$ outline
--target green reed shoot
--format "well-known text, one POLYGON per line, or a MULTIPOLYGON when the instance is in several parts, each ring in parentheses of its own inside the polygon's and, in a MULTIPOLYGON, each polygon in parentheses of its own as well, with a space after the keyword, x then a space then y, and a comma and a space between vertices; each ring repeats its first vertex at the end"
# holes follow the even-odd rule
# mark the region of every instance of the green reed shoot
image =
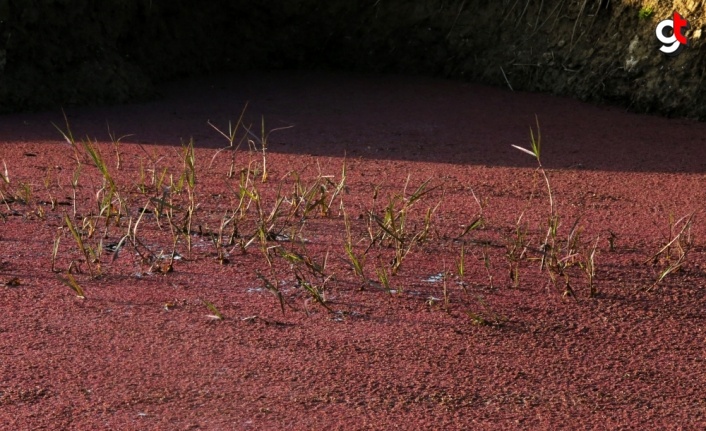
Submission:
POLYGON ((134 135, 124 135, 119 137, 110 129, 110 125, 107 123, 108 134, 111 140, 115 154, 116 158, 116 170, 121 170, 122 165, 121 160, 120 146, 122 139, 129 137, 134 135))
MULTIPOLYGON (((228 173, 227 174, 227 178, 232 178, 235 172, 235 165, 236 153, 243 141, 247 138, 247 134, 244 134, 239 143, 235 146, 235 142, 237 138, 238 131, 242 125, 243 118, 248 106, 248 102, 246 102, 234 127, 229 120, 227 133, 223 131, 209 121, 206 123, 227 140, 229 145, 227 148, 231 148, 231 161, 228 173)), ((222 150, 218 150, 212 158, 209 167, 209 169, 216 157, 222 150)))
POLYGON ((62 130, 62 129, 52 122, 52 125, 56 128, 73 150, 75 159, 78 165, 82 164, 79 150, 79 147, 76 142, 72 133, 68 119, 66 113, 62 110, 63 115, 65 121, 66 131, 62 130))
POLYGON ((482 250, 483 263, 489 280, 489 286, 491 289, 494 288, 492 270, 490 256, 489 257, 488 249, 487 245, 483 245, 482 250))
MULTIPOLYGON (((11 210, 8 200, 3 192, 8 192, 7 187, 10 183, 10 178, 5 160, 3 160, 4 169, 4 173, 0 171, 0 178, 2 181, 0 184, 0 199, 5 205, 10 212, 11 210)), ((4 220, 5 218, 4 214, 0 213, 0 217, 4 220)))
POLYGON ((220 321, 224 319, 223 315, 213 303, 207 300, 203 299, 202 300, 202 301, 207 308, 211 313, 212 314, 206 316, 211 319, 220 321))
POLYGON ((52 251, 51 266, 51 271, 54 272, 58 272, 55 268, 55 264, 57 255, 58 255, 59 247, 61 239, 62 232, 62 228, 58 228, 60 229, 57 229, 57 234, 54 240, 53 245, 52 251))
MULTIPOLYGON (((383 287, 384 291, 391 295, 392 291, 390 284, 389 275, 385 266, 378 266, 375 270, 382 287, 383 287)), ((401 294, 401 289, 399 291, 401 294)))
MULTIPOLYGON (((101 153, 97 147, 89 140, 83 143, 83 147, 94 163, 103 177, 104 181, 104 185, 98 193, 103 196, 99 204, 99 216, 106 216, 106 226, 107 226, 112 215, 113 209, 113 199, 116 198, 122 207, 122 202, 119 196, 118 189, 115 182, 101 153)), ((118 213, 121 211, 119 208, 118 213)))
POLYGON ((84 242, 82 236, 78 231, 68 215, 64 215, 64 220, 71 233, 75 240, 79 249, 84 256, 90 272, 92 277, 94 275, 94 271, 92 266, 92 262, 95 258, 95 254, 93 250, 88 246, 84 242))
POLYGON ((487 204, 487 200, 485 199, 482 201, 479 199, 472 188, 470 188, 471 194, 479 208, 479 212, 475 219, 465 227, 463 231, 456 239, 461 239, 470 232, 476 230, 480 229, 484 227, 486 222, 484 212, 485 208, 487 204))
POLYGON ((4 171, 0 173, 0 179, 7 185, 11 184, 10 183, 10 178, 7 165, 4 159, 3 160, 4 171))
POLYGON ((316 286, 306 279, 300 271, 295 271, 295 277, 299 285, 299 286, 303 287, 306 292, 308 292, 312 299, 317 303, 324 307, 329 312, 333 313, 334 311, 327 303, 324 294, 324 290, 323 286, 316 286))
POLYGON ((283 294, 281 290, 278 286, 278 281, 277 283, 276 279, 274 283, 271 282, 258 271, 256 271, 256 276, 262 281, 265 288, 275 296, 279 303, 282 314, 285 315, 285 308, 286 302, 283 294))
POLYGON ((77 212, 76 204, 77 198, 77 189, 79 184, 82 165, 79 163, 73 173, 71 183, 73 195, 72 204, 73 211, 73 215, 76 216, 77 212))
POLYGON ((443 290, 442 290, 444 302, 444 309, 447 313, 449 311, 450 297, 450 293, 448 289, 447 280, 450 274, 447 270, 445 260, 443 266, 442 281, 443 285, 442 286, 443 290))
MULTIPOLYGON (((386 207, 384 208, 382 218, 372 211, 368 211, 369 220, 371 224, 377 225, 378 229, 375 234, 373 226, 369 226, 368 230, 371 237, 371 245, 377 242, 387 242, 392 244, 395 250, 395 256, 392 262, 392 275, 396 274, 401 266, 403 261, 413 246, 425 237, 430 227, 431 216, 438 206, 433 210, 428 210, 424 230, 412 233, 408 230, 407 218, 414 204, 426 195, 440 186, 427 188, 430 180, 423 182, 411 195, 407 196, 406 191, 409 181, 409 175, 403 193, 399 195, 391 196, 386 207)), ((375 192, 374 200, 378 197, 375 192)))
POLYGON ((82 299, 86 298, 85 292, 81 286, 78 283, 72 274, 69 271, 66 275, 66 278, 57 275, 57 277, 60 281, 71 289, 75 293, 78 298, 82 299))
MULTIPOLYGON (((346 186, 347 177, 346 172, 346 164, 344 159, 342 166, 341 171, 342 169, 340 181, 337 184, 333 183, 330 179, 326 179, 329 184, 334 187, 334 188, 328 203, 325 207, 324 215, 326 216, 330 215, 330 209, 333 204, 334 200, 345 190, 346 186)), ((343 204, 341 199, 341 208, 343 204)))
POLYGON ((261 182, 264 183, 268 181, 267 160, 267 150, 269 135, 274 132, 291 128, 295 126, 287 126, 273 129, 268 132, 265 127, 264 115, 261 119, 261 128, 259 137, 254 133, 252 132, 251 127, 243 127, 245 131, 252 139, 248 140, 251 149, 261 152, 262 158, 262 173, 261 182), (260 150, 257 149, 257 144, 260 144, 260 150))
POLYGON ((352 237, 350 218, 343 207, 345 231, 346 229, 346 236, 344 245, 344 249, 356 276, 360 277, 363 284, 367 284, 367 278, 364 273, 364 267, 366 255, 365 253, 359 256, 355 252, 352 237))
POLYGON ((589 288, 589 297, 592 298, 596 296, 597 292, 595 285, 595 275, 596 271, 595 256, 597 249, 600 236, 597 237, 595 242, 589 251, 585 262, 584 269, 587 277, 589 288))
POLYGON ((516 223, 513 234, 506 242, 506 257, 509 267, 509 276, 513 287, 515 288, 519 287, 519 279, 520 281, 519 268, 520 262, 526 253, 528 246, 528 241, 526 238, 526 228, 522 224, 522 220, 524 213, 522 213, 516 223))

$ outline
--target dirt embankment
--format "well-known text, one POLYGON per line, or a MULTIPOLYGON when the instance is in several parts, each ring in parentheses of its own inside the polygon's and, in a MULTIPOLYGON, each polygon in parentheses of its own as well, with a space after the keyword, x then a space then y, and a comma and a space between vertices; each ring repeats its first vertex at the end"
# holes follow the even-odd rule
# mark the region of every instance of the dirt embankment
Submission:
POLYGON ((638 112, 656 112, 669 115, 706 118, 706 104, 701 84, 706 68, 702 37, 705 13, 703 1, 683 0, 668 2, 625 0, 547 0, 537 1, 429 0, 422 2, 368 0, 364 2, 297 0, 266 8, 243 1, 214 1, 206 9, 200 1, 186 0, 172 4, 144 3, 128 5, 114 0, 94 4, 80 0, 50 3, 41 6, 28 2, 18 5, 6 0, 0 3, 0 111, 61 105, 125 101, 154 94, 154 84, 176 76, 226 70, 261 68, 337 68, 433 75, 480 81, 522 90, 541 91, 625 105, 638 112), (675 57, 661 54, 655 32, 658 22, 670 18, 675 10, 689 21, 690 27, 685 33, 690 45, 675 57), (68 20, 86 25, 67 25, 68 20))
POLYGON ((669 115, 706 118, 702 82, 706 65, 702 40, 704 9, 701 1, 653 2, 581 0, 517 1, 507 0, 494 2, 470 1, 449 2, 435 1, 401 7, 399 2, 381 2, 371 16, 372 27, 370 37, 383 43, 377 44, 377 61, 405 70, 430 72, 455 77, 463 77, 521 90, 539 91, 573 96, 584 100, 613 102, 625 105, 638 112, 657 112, 669 115), (670 57, 660 52, 655 30, 661 20, 671 18, 675 10, 689 21, 690 29, 685 32, 690 45, 678 55, 670 57))

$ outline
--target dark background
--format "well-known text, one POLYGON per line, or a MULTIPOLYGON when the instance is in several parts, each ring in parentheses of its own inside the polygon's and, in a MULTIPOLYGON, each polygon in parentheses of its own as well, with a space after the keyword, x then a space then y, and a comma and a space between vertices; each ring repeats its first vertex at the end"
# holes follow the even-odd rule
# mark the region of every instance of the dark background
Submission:
POLYGON ((660 54, 654 32, 657 22, 672 15, 671 6, 638 9, 632 2, 597 0, 428 0, 420 1, 398 0, 249 0, 0 0, 0 112, 128 102, 158 97, 160 84, 176 78, 232 71, 298 69, 315 70, 326 69, 442 76, 526 90, 573 96, 582 100, 623 105, 634 111, 706 119, 706 86, 701 85, 706 74, 706 55, 700 37, 705 12, 701 4, 679 11, 691 22, 690 45, 676 58, 660 54))
POLYGON ((68 105, 125 102, 155 96, 156 84, 175 78, 216 72, 261 69, 318 68, 366 68, 375 62, 362 61, 352 38, 365 20, 363 11, 371 9, 375 1, 337 2, 300 1, 156 0, 0 0, 0 111, 24 110, 68 105))

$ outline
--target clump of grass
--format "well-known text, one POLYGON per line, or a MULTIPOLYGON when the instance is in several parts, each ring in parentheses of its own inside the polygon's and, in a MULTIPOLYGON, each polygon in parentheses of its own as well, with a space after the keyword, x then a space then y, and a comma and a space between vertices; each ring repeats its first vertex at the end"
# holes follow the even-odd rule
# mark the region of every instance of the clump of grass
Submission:
POLYGON ((691 230, 696 213, 691 213, 674 222, 671 213, 669 225, 670 240, 656 253, 644 262, 657 264, 661 261, 665 266, 660 272, 656 280, 651 287, 646 290, 651 291, 669 275, 680 270, 686 261, 686 259, 693 246, 693 238, 691 234, 691 230), (676 228, 681 224, 681 229, 676 233, 676 228))
POLYGON ((571 285, 571 281, 569 272, 569 268, 578 263, 579 254, 581 229, 579 225, 579 219, 577 218, 568 235, 565 245, 554 240, 554 249, 549 251, 549 259, 545 261, 548 272, 553 283, 559 277, 563 277, 564 281, 564 286, 562 292, 562 296, 576 299, 576 295, 571 285))
POLYGON ((151 168, 146 168, 144 159, 140 157, 139 180, 137 184, 137 189, 140 193, 145 194, 152 190, 160 191, 160 183, 166 176, 167 169, 166 167, 161 170, 161 174, 158 176, 159 169, 158 168, 159 163, 166 157, 162 156, 159 156, 155 153, 150 154, 141 144, 136 144, 146 156, 150 163, 151 168), (148 185, 147 176, 148 171, 150 174, 150 180, 148 185))
MULTIPOLYGON (((572 284, 571 274, 576 272, 572 268, 578 266, 586 276, 590 298, 597 294, 595 283, 596 266, 595 257, 600 235, 592 245, 584 244, 581 239, 582 229, 579 216, 574 222, 569 231, 565 241, 559 239, 560 217, 557 211, 554 197, 548 175, 541 161, 541 133, 538 118, 536 118, 536 134, 530 126, 530 138, 531 150, 514 145, 513 147, 534 157, 538 163, 535 172, 542 176, 546 187, 549 204, 549 214, 546 224, 546 233, 539 249, 541 256, 540 270, 546 270, 551 283, 555 285, 559 279, 563 280, 561 291, 562 296, 571 297, 578 300, 572 284)), ((508 241, 506 257, 510 263, 510 275, 516 286, 518 282, 517 265, 528 249, 529 242, 526 238, 527 228, 521 228, 520 222, 524 212, 517 222, 512 240, 508 241)), ((614 251, 614 242, 617 237, 614 233, 610 232, 609 241, 610 251, 614 251)))
POLYGON ((227 226, 234 221, 235 217, 236 216, 228 217, 228 212, 226 212, 221 219, 218 232, 216 233, 208 231, 208 234, 216 250, 218 262, 223 265, 229 263, 230 261, 227 256, 228 254, 226 250, 226 244, 224 244, 224 231, 227 226))
MULTIPOLYGON (((19 181, 15 188, 11 187, 12 184, 6 162, 3 160, 3 168, 0 172, 0 202, 4 204, 9 211, 13 211, 9 204, 15 203, 19 203, 23 205, 29 205, 34 193, 32 183, 25 181, 19 181)), ((40 218, 42 218, 41 207, 39 210, 40 218)), ((0 217, 5 218, 4 214, 0 213, 0 217)))
POLYGON ((271 267, 272 265, 269 252, 268 241, 278 239, 279 232, 275 232, 277 222, 281 215, 281 208, 285 198, 278 194, 272 207, 269 213, 266 212, 263 203, 262 196, 253 184, 252 189, 245 191, 251 201, 255 203, 255 207, 257 216, 256 225, 256 232, 245 246, 246 247, 256 239, 259 239, 261 251, 271 267))
MULTIPOLYGON (((346 189, 347 176, 346 161, 344 160, 342 164, 341 170, 341 174, 339 182, 335 183, 331 180, 331 176, 324 177, 327 183, 333 190, 329 198, 328 204, 326 204, 325 208, 322 208, 322 216, 330 216, 330 210, 336 198, 341 196, 342 192, 346 189)), ((343 201, 341 197, 339 208, 343 209, 343 201)))
MULTIPOLYGON (((144 216, 148 210, 148 205, 146 204, 141 210, 139 215, 133 224, 131 218, 127 228, 127 232, 123 238, 129 239, 134 248, 135 252, 141 257, 141 264, 153 264, 157 259, 156 255, 146 246, 142 242, 138 236, 138 227, 140 226, 144 216)), ((174 237, 174 241, 176 244, 176 234, 173 233, 174 237)), ((114 254, 114 260, 117 259, 118 254, 114 254)), ((115 251, 119 251, 118 247, 115 251)))
POLYGON ((652 7, 648 6, 643 6, 638 12, 638 18, 642 20, 648 19, 649 18, 654 14, 654 10, 652 7))
POLYGON ((262 168, 261 182, 264 183, 268 181, 267 160, 267 154, 268 142, 270 134, 274 132, 288 129, 294 126, 288 126, 276 128, 269 131, 266 130, 264 117, 261 117, 260 137, 251 131, 251 127, 244 127, 245 132, 250 136, 248 143, 251 150, 261 153, 262 161, 261 170, 262 168))
POLYGON ((86 244, 85 243, 81 234, 73 223, 68 215, 64 215, 64 221, 69 230, 73 236, 79 250, 83 256, 89 269, 91 276, 95 276, 96 274, 93 267, 93 262, 97 262, 97 257, 96 253, 93 248, 86 244))
MULTIPOLYGON (((321 170, 321 166, 318 166, 319 172, 315 180, 310 184, 305 184, 297 172, 292 172, 287 175, 294 177, 294 189, 291 196, 288 200, 290 204, 290 211, 294 216, 299 217, 303 220, 307 219, 312 214, 316 214, 317 207, 319 209, 318 214, 323 217, 331 216, 331 208, 336 198, 340 198, 342 193, 346 187, 347 174, 345 160, 343 161, 340 180, 337 183, 333 181, 334 175, 324 175, 321 170)), ((342 208, 342 199, 339 207, 342 208)))
POLYGON ((582 266, 586 275, 589 288, 589 297, 592 298, 596 296, 597 292, 595 284, 595 276, 596 270, 595 257, 597 250, 600 236, 598 236, 593 246, 589 249, 585 260, 582 266))
POLYGON ((542 164, 541 159, 541 132, 538 117, 536 117, 537 133, 536 139, 534 131, 530 126, 530 136, 531 150, 515 145, 511 146, 532 156, 536 159, 538 165, 535 171, 542 175, 547 189, 549 204, 549 215, 547 225, 547 232, 542 246, 543 254, 540 267, 544 267, 548 258, 556 258, 556 252, 557 232, 559 224, 559 217, 556 209, 550 182, 546 170, 542 164))
MULTIPOLYGON (((7 187, 10 185, 10 178, 5 160, 3 162, 4 172, 0 172, 0 198, 5 205, 9 211, 11 211, 6 194, 8 191, 7 187)), ((3 217, 4 219, 4 214, 3 217)))
POLYGON ((476 296, 475 300, 478 305, 479 310, 475 311, 466 311, 465 313, 469 318, 472 325, 478 326, 501 327, 509 320, 504 316, 494 311, 487 303, 484 298, 480 296, 476 296))
POLYGON ((31 184, 27 182, 20 182, 18 185, 18 190, 14 199, 19 201, 25 205, 29 205, 31 199, 33 195, 33 189, 31 184))
MULTIPOLYGON (((492 310, 482 296, 469 292, 465 283, 466 269, 466 246, 462 244, 460 250, 460 255, 456 262, 456 269, 460 284, 466 296, 478 304, 480 310, 473 311, 467 310, 464 313, 470 318, 472 325, 487 326, 501 326, 507 319, 492 310)), ((450 291, 447 285, 447 280, 451 273, 445 269, 442 275, 443 287, 442 291, 445 311, 450 311, 450 291)), ((483 256, 484 266, 488 275, 490 288, 493 288, 493 279, 491 270, 490 261, 487 251, 487 246, 483 246, 483 256)), ((427 304, 432 305, 436 298, 431 297, 427 304)), ((444 262, 444 269, 446 267, 444 262)))
POLYGON ((196 185, 196 174, 197 172, 195 151, 193 138, 191 138, 188 143, 182 145, 182 150, 181 157, 183 164, 183 169, 178 184, 178 189, 181 190, 184 188, 184 183, 189 189, 193 190, 196 185))
POLYGON ((364 269, 366 257, 366 252, 359 254, 355 253, 351 229, 351 222, 349 217, 344 208, 343 207, 345 231, 345 235, 344 250, 347 256, 355 275, 361 279, 361 288, 365 286, 368 282, 368 278, 366 277, 364 269))
MULTIPOLYGON (((328 274, 326 269, 328 260, 328 251, 321 262, 317 262, 312 256, 308 254, 305 245, 303 241, 299 241, 300 251, 290 250, 281 245, 274 247, 276 255, 280 257, 288 263, 296 281, 298 286, 303 288, 314 302, 320 305, 330 312, 334 311, 328 304, 326 298, 326 290, 328 282, 333 278, 333 274, 328 274)), ((305 309, 308 315, 308 308, 305 309)))
MULTIPOLYGON (((229 122, 227 132, 220 129, 209 121, 206 123, 228 141, 228 147, 224 148, 225 149, 231 149, 231 160, 227 176, 227 178, 231 178, 235 175, 236 155, 237 151, 241 146, 243 141, 247 138, 247 134, 244 134, 236 146, 236 143, 238 132, 241 128, 244 115, 247 109, 248 104, 247 101, 237 121, 234 126, 231 122, 229 122)), ((217 151, 212 158, 210 167, 218 154, 223 150, 223 149, 217 151)))
MULTIPOLYGON (((393 291, 390 284, 389 275, 388 271, 384 265, 379 265, 375 270, 379 281, 384 291, 391 295, 393 291)), ((403 289, 399 289, 398 292, 401 293, 403 289)))
POLYGON ((98 200, 98 213, 99 217, 105 217, 106 223, 106 235, 109 227, 110 221, 114 217, 118 223, 124 205, 119 193, 118 188, 111 174, 107 164, 100 151, 89 139, 83 145, 86 152, 97 167, 103 178, 103 185, 96 194, 98 200))
POLYGON ((572 228, 567 241, 566 255, 561 258, 562 247, 559 243, 558 236, 559 222, 560 218, 556 208, 552 190, 548 175, 541 161, 541 131, 538 118, 536 116, 536 137, 534 130, 530 126, 530 150, 513 144, 513 147, 535 158, 537 165, 535 172, 542 176, 546 187, 549 204, 549 213, 547 221, 546 234, 543 242, 540 246, 541 255, 540 270, 546 270, 551 281, 554 285, 558 277, 563 277, 566 282, 561 295, 575 297, 566 269, 568 265, 572 263, 575 256, 574 249, 578 241, 577 224, 572 228))
POLYGON ((413 192, 408 197, 405 192, 410 181, 408 177, 402 194, 391 196, 383 211, 383 217, 379 216, 372 211, 368 212, 370 223, 377 226, 377 233, 370 225, 371 239, 371 245, 375 243, 386 244, 391 244, 395 251, 391 266, 391 275, 397 274, 404 260, 414 245, 426 238, 430 229, 431 215, 439 208, 439 203, 432 209, 428 209, 423 229, 418 231, 409 228, 408 219, 410 212, 416 203, 439 186, 427 188, 431 180, 426 180, 413 192))
POLYGON ((198 207, 196 193, 197 177, 196 158, 193 138, 188 143, 182 145, 181 159, 183 163, 183 167, 182 172, 177 182, 171 185, 175 192, 179 193, 186 189, 188 206, 186 208, 183 223, 179 230, 183 235, 187 245, 187 250, 190 255, 192 248, 192 240, 191 235, 194 217, 196 211, 198 207))
MULTIPOLYGON (((305 289, 305 291, 309 293, 310 297, 317 303, 323 307, 329 312, 334 313, 334 311, 328 304, 325 297, 325 285, 318 285, 314 284, 308 279, 299 271, 295 271, 295 276, 297 280, 299 286, 305 289)), ((308 309, 304 309, 307 311, 308 315, 308 309)))
POLYGON ((115 153, 116 161, 116 170, 121 170, 122 166, 122 161, 120 149, 120 145, 122 140, 133 135, 124 135, 119 137, 110 129, 110 125, 107 123, 108 133, 115 153))

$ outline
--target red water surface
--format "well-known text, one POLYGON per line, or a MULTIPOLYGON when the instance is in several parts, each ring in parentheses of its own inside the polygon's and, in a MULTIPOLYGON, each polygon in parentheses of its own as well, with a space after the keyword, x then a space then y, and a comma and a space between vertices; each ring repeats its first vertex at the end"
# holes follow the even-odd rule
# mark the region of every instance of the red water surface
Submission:
MULTIPOLYGON (((62 112, 14 114, 0 118, 0 170, 11 182, 3 185, 0 248, 0 428, 11 430, 67 429, 342 430, 365 429, 703 429, 706 425, 704 326, 704 182, 706 125, 692 121, 645 116, 546 95, 521 93, 463 83, 412 77, 286 72, 187 80, 164 87, 161 100, 143 104, 65 110, 76 140, 94 139, 127 203, 120 225, 84 238, 91 248, 116 242, 163 193, 151 185, 152 174, 176 181, 183 170, 183 145, 193 138, 197 163, 196 208, 189 251, 183 234, 175 248, 181 256, 167 274, 153 257, 173 251, 169 224, 148 211, 140 221, 139 237, 154 259, 145 262, 127 245, 116 259, 104 250, 99 274, 92 277, 64 218, 85 231, 84 220, 96 219, 103 182, 94 164, 84 154, 74 200, 75 154, 52 123, 66 131, 62 112), (226 246, 226 261, 219 259, 211 236, 228 210, 237 206, 240 176, 227 177, 232 154, 227 143, 207 122, 225 130, 247 105, 244 121, 258 137, 263 118, 266 130, 292 126, 269 134, 267 158, 268 182, 255 181, 268 214, 278 193, 292 195, 297 174, 305 185, 324 177, 337 184, 346 165, 346 187, 325 216, 316 210, 304 221, 297 219, 298 232, 281 230, 297 242, 271 238, 264 247, 296 251, 325 266, 325 309, 296 281, 296 269, 322 284, 324 280, 274 254, 271 269, 257 240, 245 250, 226 246), (344 250, 346 235, 343 210, 348 214, 355 251, 362 255, 370 241, 367 221, 397 195, 407 197, 426 180, 431 191, 409 210, 409 232, 422 231, 427 210, 433 208, 427 241, 413 245, 386 291, 375 270, 388 269, 395 249, 379 244, 369 249, 364 268, 367 284, 354 274, 344 250), (539 260, 549 209, 548 195, 533 159, 510 145, 529 146, 529 129, 541 127, 542 155, 560 218, 559 238, 564 242, 578 219, 583 253, 596 243, 596 296, 589 297, 588 280, 576 265, 569 279, 576 298, 564 294, 563 282, 551 283, 539 260), (664 256, 650 259, 685 226, 682 217, 694 213, 690 249, 681 269, 654 283, 670 261, 664 256), (507 252, 517 220, 522 213, 529 248, 520 265, 519 287, 510 282, 507 252), (277 282, 286 304, 284 313, 257 273, 277 282), (61 280, 73 262, 72 274, 86 292, 81 300, 61 280), (480 211, 473 194, 484 204, 485 227, 460 236, 480 211), (461 246, 465 251, 465 275, 457 275, 461 246), (206 303, 213 304, 224 318, 216 321, 206 303), (117 148, 110 143, 108 128, 121 143, 117 148), (59 241, 54 272, 52 257, 56 237, 59 241)), ((236 173, 249 165, 261 169, 261 155, 248 150, 247 139, 235 154, 236 173)), ((239 234, 246 238, 254 233, 253 207, 239 234)))

